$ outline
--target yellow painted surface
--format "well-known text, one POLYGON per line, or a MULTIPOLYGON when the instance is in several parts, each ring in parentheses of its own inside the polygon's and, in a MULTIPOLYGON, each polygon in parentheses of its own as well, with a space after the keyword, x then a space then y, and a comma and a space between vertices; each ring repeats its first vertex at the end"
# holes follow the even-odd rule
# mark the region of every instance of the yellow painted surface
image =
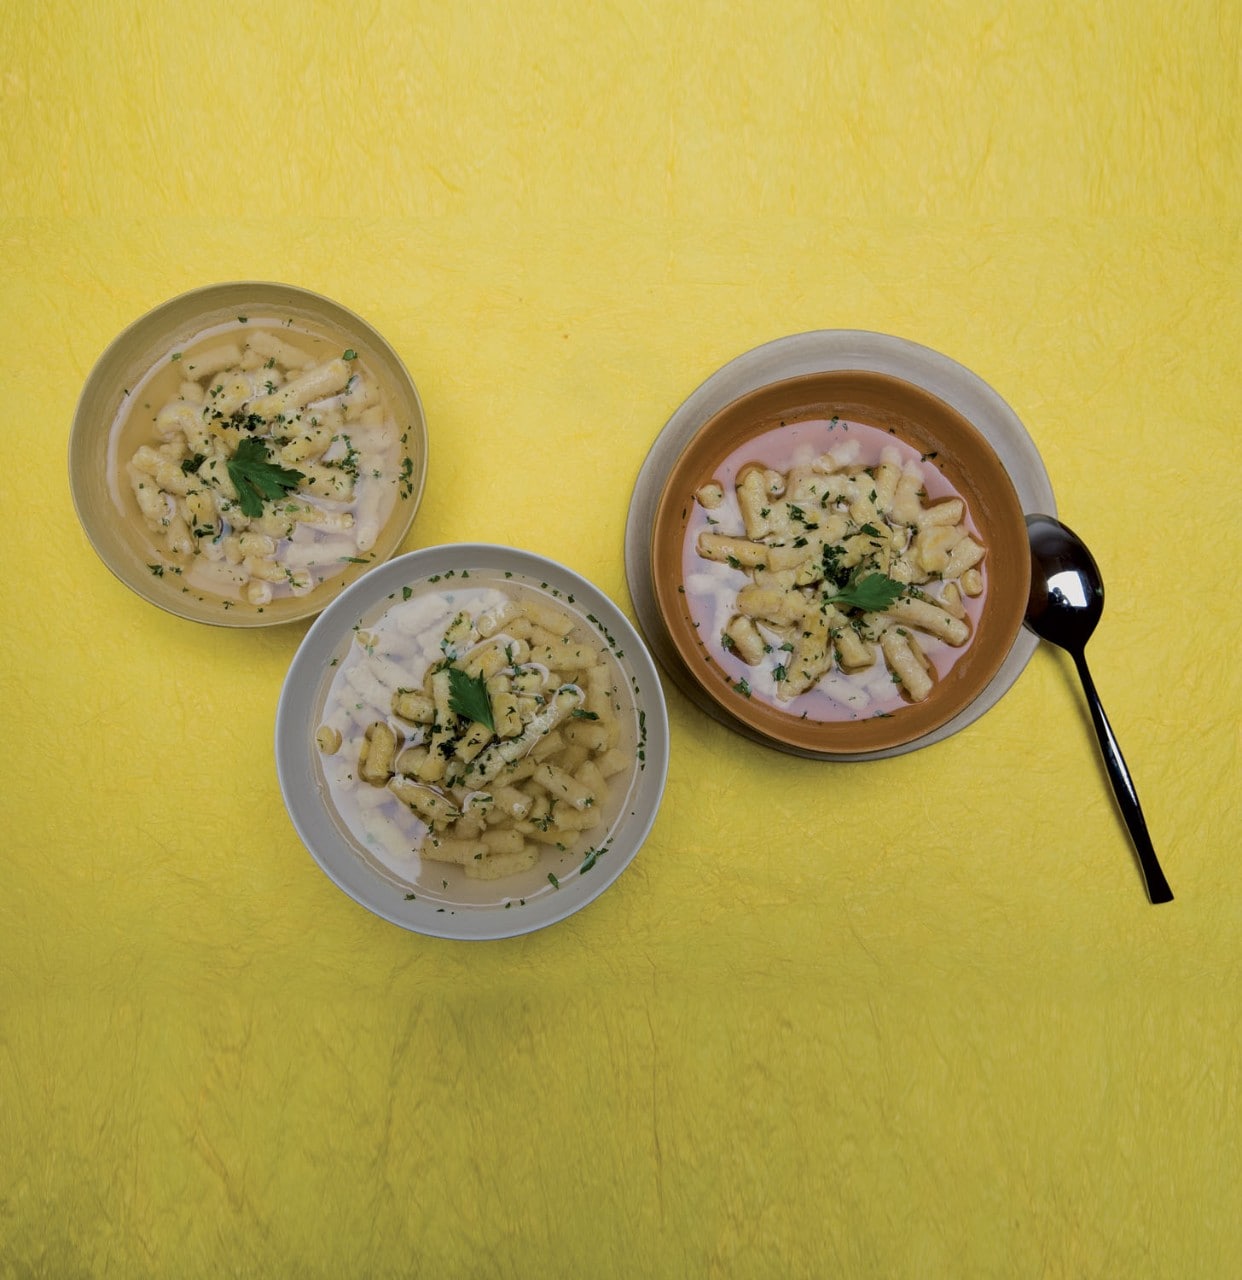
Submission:
POLYGON ((684 3, 7 3, 0 7, 0 529, 5 591, 0 621, 0 1276, 1232 1277, 1242 1273, 1240 633, 1239 6, 1227 0, 684 3), (895 333, 943 351, 980 374, 1014 406, 1043 454, 1063 515, 1096 550, 1109 591, 1091 662, 1178 901, 1147 907, 1067 659, 1042 650, 997 708, 949 742, 887 762, 832 766, 787 758, 729 735, 669 687, 673 755, 666 802, 648 844, 612 891, 566 924, 513 941, 477 946, 422 939, 373 918, 334 889, 301 846, 281 807, 270 743, 280 681, 305 628, 226 634, 163 616, 113 581, 76 525, 64 468, 69 421, 86 372, 116 331, 159 301, 203 282, 249 277, 285 280, 328 294, 369 317, 404 356, 423 393, 432 435, 428 496, 406 546, 472 539, 514 543, 561 559, 629 606, 621 554, 629 494, 648 448, 676 404, 722 363, 762 341, 811 328, 856 327, 895 333))

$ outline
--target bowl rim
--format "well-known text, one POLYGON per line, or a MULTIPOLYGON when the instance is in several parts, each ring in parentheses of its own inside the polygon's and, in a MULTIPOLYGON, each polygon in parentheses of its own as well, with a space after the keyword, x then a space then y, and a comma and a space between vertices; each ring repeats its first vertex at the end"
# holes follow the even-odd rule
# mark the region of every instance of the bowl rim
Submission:
MULTIPOLYGON (((75 400, 67 443, 68 484, 76 518, 93 552, 120 583, 149 604, 186 621, 233 630, 273 627, 304 621, 317 615, 356 578, 344 573, 302 598, 303 608, 286 607, 271 615, 262 610, 211 608, 212 598, 203 599, 209 608, 198 611, 188 605, 183 593, 169 587, 160 576, 145 577, 129 571, 134 566, 116 549, 125 539, 112 537, 106 522, 97 518, 86 498, 82 466, 100 423, 85 411, 96 393, 115 403, 104 434, 109 438, 124 395, 123 386, 99 386, 123 360, 129 344, 141 344, 145 359, 177 331, 165 323, 167 317, 190 308, 204 315, 223 309, 230 296, 255 306, 254 294, 264 290, 311 312, 326 312, 327 322, 356 335, 388 363, 412 415, 409 430, 416 435, 417 453, 410 475, 402 480, 409 493, 399 499, 403 520, 392 528, 393 554, 397 554, 412 526, 424 498, 428 470, 429 438, 425 409, 417 386, 402 356, 373 324, 351 308, 322 293, 280 280, 237 279, 198 285, 167 298, 134 317, 104 347, 92 365, 75 400)), ((258 306, 278 308, 278 301, 261 301, 258 306)), ((192 323, 189 309, 184 327, 192 323)))
POLYGON ((659 813, 666 788, 670 753, 670 733, 663 687, 653 659, 636 627, 607 593, 567 565, 536 552, 495 543, 463 542, 433 545, 400 554, 368 571, 331 602, 312 624, 289 665, 277 703, 274 742, 277 776, 286 813, 304 848, 323 873, 354 902, 389 923, 425 936, 462 941, 486 941, 519 936, 556 924, 588 906, 620 878, 647 841, 659 813), (645 727, 644 756, 631 793, 630 814, 619 814, 613 830, 625 833, 591 866, 589 875, 564 876, 548 891, 506 908, 503 894, 493 903, 464 906, 453 912, 438 909, 436 898, 405 899, 394 883, 356 853, 331 818, 317 782, 314 730, 327 681, 326 667, 361 615, 402 587, 460 567, 518 571, 537 583, 546 582, 575 594, 574 609, 611 631, 645 727))
POLYGON ((1008 657, 1021 632, 1030 571, 1022 504, 1011 476, 988 439, 963 413, 914 381, 882 370, 840 368, 791 375, 749 389, 712 413, 687 440, 666 473, 657 498, 648 557, 656 608, 681 672, 721 714, 727 724, 743 726, 769 745, 800 752, 846 759, 915 746, 953 720, 986 690, 1008 657), (999 548, 989 539, 990 558, 1003 557, 1006 573, 1002 591, 991 587, 991 596, 1005 606, 1003 614, 988 611, 988 645, 978 649, 976 638, 946 679, 946 695, 964 689, 967 697, 933 698, 890 716, 838 721, 807 721, 740 692, 700 638, 681 589, 680 561, 696 486, 746 439, 779 425, 825 417, 839 408, 844 417, 850 405, 876 417, 886 394, 906 398, 915 408, 900 415, 914 428, 934 435, 948 429, 974 457, 969 471, 938 461, 936 465, 964 495, 975 523, 1010 532, 999 548))

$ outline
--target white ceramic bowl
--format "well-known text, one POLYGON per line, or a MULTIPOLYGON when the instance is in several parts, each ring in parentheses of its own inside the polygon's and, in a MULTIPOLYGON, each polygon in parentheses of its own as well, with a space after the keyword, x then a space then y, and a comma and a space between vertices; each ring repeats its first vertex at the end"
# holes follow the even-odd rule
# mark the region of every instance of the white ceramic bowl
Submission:
POLYGON ((586 906, 617 880, 649 834, 662 798, 668 764, 668 724, 663 692, 652 660, 638 633, 617 606, 592 584, 559 563, 525 551, 485 544, 453 544, 410 552, 370 571, 335 600, 313 624, 290 665, 278 705, 275 745, 277 768, 286 807, 299 836, 322 869, 343 891, 376 915, 418 933, 453 939, 495 939, 529 932, 557 922, 586 906), (430 659, 413 653, 418 644, 415 610, 424 599, 428 608, 476 609, 484 591, 524 592, 573 615, 616 672, 616 715, 630 764, 610 779, 598 827, 565 836, 563 847, 543 842, 536 866, 498 879, 470 879, 461 867, 418 855, 407 810, 392 802, 384 788, 367 788, 354 781, 361 728, 397 687, 418 687, 430 659), (344 726, 344 740, 325 755, 315 737, 324 724, 344 726), (367 685, 371 702, 343 700, 342 690, 367 685))

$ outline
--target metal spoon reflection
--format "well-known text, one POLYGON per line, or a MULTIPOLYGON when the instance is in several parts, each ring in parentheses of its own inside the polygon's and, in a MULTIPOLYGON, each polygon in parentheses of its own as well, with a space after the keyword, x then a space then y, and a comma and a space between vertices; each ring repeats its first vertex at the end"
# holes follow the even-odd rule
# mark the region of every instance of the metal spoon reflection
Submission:
POLYGON ((1102 614, 1104 594, 1101 574, 1091 553, 1079 537, 1057 519, 1044 515, 1029 515, 1027 521, 1031 558, 1031 589, 1024 622, 1039 637, 1069 652, 1075 663, 1086 697, 1112 788, 1134 844, 1150 901, 1154 904, 1171 901, 1174 897, 1157 859, 1130 775, 1085 663, 1085 647, 1102 614))

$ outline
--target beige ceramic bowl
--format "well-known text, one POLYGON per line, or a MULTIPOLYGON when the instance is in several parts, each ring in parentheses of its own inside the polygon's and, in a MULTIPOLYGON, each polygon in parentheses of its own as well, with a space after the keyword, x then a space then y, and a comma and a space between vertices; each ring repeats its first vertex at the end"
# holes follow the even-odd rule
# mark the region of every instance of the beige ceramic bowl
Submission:
POLYGON ((978 697, 1000 669, 1021 628, 1029 584, 1030 564, 1023 510, 1010 477, 989 443, 962 415, 922 388, 886 374, 851 369, 809 374, 770 384, 744 395, 711 417, 692 438, 670 469, 657 506, 651 542, 651 573, 659 616, 684 672, 726 718, 775 746, 826 757, 867 755, 914 743, 952 720, 978 697), (693 550, 686 551, 696 491, 754 438, 779 426, 836 418, 882 429, 925 455, 933 455, 941 474, 966 501, 977 534, 988 550, 983 564, 987 588, 968 644, 925 701, 906 704, 886 715, 865 714, 849 720, 809 720, 747 694, 736 672, 723 669, 692 613, 685 580, 695 567, 693 550))
POLYGON ((74 416, 69 447, 70 486, 77 513, 89 540, 107 567, 140 597, 182 618, 229 627, 257 627, 293 621, 316 614, 362 573, 395 554, 409 529, 422 498, 427 466, 427 428, 417 389, 397 353, 368 322, 335 302, 301 288, 269 282, 232 282, 196 289, 165 302, 130 325, 104 351, 86 381, 74 416), (304 594, 287 594, 278 584, 273 600, 258 604, 203 588, 170 559, 143 517, 124 469, 166 389, 157 382, 161 370, 176 368, 180 377, 189 361, 173 367, 200 334, 239 326, 270 327, 275 334, 310 335, 308 341, 338 355, 346 352, 383 387, 388 413, 400 443, 393 445, 392 505, 372 545, 356 557, 336 556, 329 567, 315 567, 320 583, 304 594))

